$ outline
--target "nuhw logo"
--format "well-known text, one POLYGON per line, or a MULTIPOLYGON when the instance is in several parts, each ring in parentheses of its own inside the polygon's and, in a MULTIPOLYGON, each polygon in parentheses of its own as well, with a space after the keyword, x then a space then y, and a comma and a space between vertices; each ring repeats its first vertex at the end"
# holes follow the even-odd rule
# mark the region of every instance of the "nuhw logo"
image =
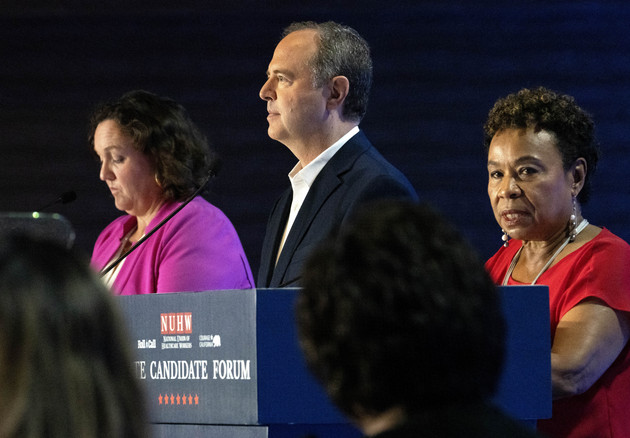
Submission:
POLYGON ((192 312, 184 312, 182 313, 164 313, 160 314, 161 334, 165 335, 174 334, 192 334, 192 312))

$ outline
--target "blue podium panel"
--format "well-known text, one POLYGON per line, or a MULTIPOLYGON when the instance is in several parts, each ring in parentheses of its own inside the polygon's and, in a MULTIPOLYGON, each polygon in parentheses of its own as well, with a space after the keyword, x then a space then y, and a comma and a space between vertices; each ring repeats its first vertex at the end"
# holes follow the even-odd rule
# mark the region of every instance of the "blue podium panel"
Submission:
POLYGON ((550 418, 552 413, 551 380, 551 352, 549 302, 548 286, 501 286, 499 290, 502 301, 502 306, 507 325, 506 348, 506 360, 494 402, 507 413, 516 418, 526 420, 550 418))
MULTIPOLYGON (((298 289, 260 289, 129 296, 118 297, 126 318, 136 358, 135 366, 138 378, 145 384, 151 421, 162 436, 218 436, 256 438, 264 436, 280 438, 297 433, 316 433, 319 437, 354 438, 360 435, 328 400, 323 390, 306 369, 298 343, 294 319, 294 305, 298 289)), ((507 340, 507 359, 495 401, 498 406, 517 419, 532 420, 551 416, 550 352, 548 291, 546 286, 500 287, 508 327, 507 340)), ((462 374, 467 371, 462 363, 462 374)))
POLYGON ((323 389, 309 373, 299 347, 294 318, 294 304, 298 289, 258 289, 257 294, 257 315, 256 319, 257 335, 258 381, 258 414, 259 422, 264 424, 281 423, 346 423, 345 419, 329 401, 323 389))
POLYGON ((269 438, 361 438, 363 435, 359 430, 350 424, 346 423, 344 424, 274 424, 268 426, 269 438))

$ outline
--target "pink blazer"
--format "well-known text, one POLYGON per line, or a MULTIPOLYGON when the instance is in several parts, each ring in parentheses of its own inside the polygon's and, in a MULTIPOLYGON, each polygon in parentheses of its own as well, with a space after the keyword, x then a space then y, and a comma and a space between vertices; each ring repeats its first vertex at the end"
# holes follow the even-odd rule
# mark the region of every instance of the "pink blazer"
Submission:
MULTIPOLYGON (((249 289, 255 287, 250 267, 238 236, 233 226, 224 213, 201 197, 197 197, 179 212, 168 222, 126 258, 113 285, 114 293, 124 295, 172 292, 188 292, 227 289, 249 289)), ((136 224, 136 217, 125 215, 116 219, 105 228, 99 236, 95 244, 92 256, 92 266, 100 272, 111 260, 119 248, 122 239, 136 224)), ((149 225, 147 231, 151 230, 181 204, 173 202, 164 205, 149 225)))

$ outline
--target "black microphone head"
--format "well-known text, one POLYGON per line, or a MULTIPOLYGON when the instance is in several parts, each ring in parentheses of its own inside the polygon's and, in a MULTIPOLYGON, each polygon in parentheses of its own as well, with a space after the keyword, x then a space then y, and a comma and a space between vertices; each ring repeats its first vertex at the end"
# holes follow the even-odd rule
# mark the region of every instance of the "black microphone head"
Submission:
POLYGON ((67 191, 60 195, 58 198, 51 202, 36 210, 34 211, 41 211, 46 209, 54 205, 59 203, 63 203, 63 204, 71 202, 75 200, 77 196, 75 192, 73 191, 67 191))
POLYGON ((73 191, 67 191, 69 192, 64 192, 59 198, 61 203, 65 204, 73 201, 76 200, 77 196, 75 192, 73 191))

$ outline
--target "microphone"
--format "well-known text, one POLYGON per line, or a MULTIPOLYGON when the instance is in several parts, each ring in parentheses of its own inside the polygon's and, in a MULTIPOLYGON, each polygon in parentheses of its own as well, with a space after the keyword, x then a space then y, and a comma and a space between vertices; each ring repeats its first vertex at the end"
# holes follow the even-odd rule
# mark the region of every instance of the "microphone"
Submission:
POLYGON ((209 170, 205 179, 192 195, 179 206, 158 224, 135 243, 131 248, 107 266, 100 271, 100 277, 104 276, 109 272, 123 260, 132 252, 148 239, 152 235, 194 199, 204 188, 215 174, 215 169, 213 168, 209 170))
POLYGON ((59 203, 64 204, 74 201, 77 197, 76 193, 73 191, 69 191, 62 193, 58 198, 51 202, 36 210, 34 211, 42 211, 54 205, 59 203))

